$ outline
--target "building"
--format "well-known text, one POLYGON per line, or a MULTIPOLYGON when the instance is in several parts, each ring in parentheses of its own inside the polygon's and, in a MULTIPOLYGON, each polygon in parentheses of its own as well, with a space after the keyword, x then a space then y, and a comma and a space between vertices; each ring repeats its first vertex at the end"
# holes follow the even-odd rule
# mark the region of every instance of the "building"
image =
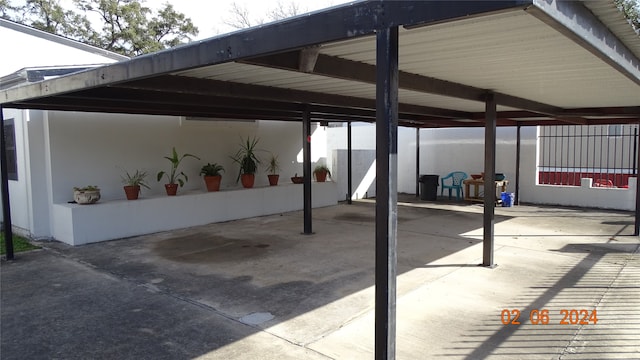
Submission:
MULTIPOLYGON (((199 175, 202 164, 217 162, 225 167, 222 190, 241 189, 236 182, 238 168, 231 158, 246 137, 259 137, 260 157, 266 160, 270 153, 278 155, 282 183, 288 183, 291 176, 302 173, 301 158, 300 124, 253 120, 231 122, 218 119, 178 116, 129 115, 88 112, 68 112, 25 109, 4 109, 5 130, 8 136, 9 174, 12 225, 17 233, 36 239, 54 239, 74 245, 106 240, 219 221, 301 209, 303 204, 294 200, 271 209, 240 208, 198 201, 204 190, 204 183, 199 175), (162 204, 166 199, 163 183, 156 181, 156 174, 162 170, 169 170, 170 163, 163 156, 170 156, 173 146, 181 153, 187 152, 199 156, 201 160, 186 159, 181 167, 190 180, 179 191, 184 204, 179 206, 162 204), (138 207, 123 211, 124 195, 120 176, 137 169, 147 172, 150 189, 144 189, 138 207), (73 204, 73 188, 96 184, 101 190, 101 206, 81 208, 73 204), (180 206, 184 206, 205 215, 184 214, 180 206), (94 210, 94 214, 87 217, 87 212, 94 210), (105 216, 114 220, 105 223, 105 216)), ((129 58, 5 20, 0 19, 0 37, 11 40, 10 47, 27 49, 1 65, 1 89, 93 68, 99 65, 125 60, 129 58)), ((321 161, 324 150, 322 128, 314 137, 315 162, 321 161)), ((317 195, 315 204, 336 204, 335 190, 329 190, 332 196, 317 195)), ((266 173, 262 166, 257 174, 256 187, 268 185, 266 173)), ((228 197, 242 192, 225 191, 220 194, 228 197)), ((262 198, 266 190, 255 189, 262 198)), ((303 191, 298 185, 293 191, 303 191)), ((212 201, 232 201, 227 198, 212 201)))
MULTIPOLYGON (((195 179, 203 162, 220 162, 227 170, 222 189, 236 189, 232 155, 242 138, 259 136, 262 150, 280 155, 283 177, 304 173, 300 153, 307 142, 300 132, 314 131, 314 147, 323 132, 328 139, 325 153, 310 157, 334 165, 334 176, 339 186, 329 198, 332 202, 352 196, 374 196, 372 186, 356 179, 355 194, 347 194, 344 170, 345 129, 316 125, 306 130, 299 123, 304 104, 311 101, 310 120, 347 122, 374 121, 371 56, 375 60, 371 37, 348 33, 323 35, 324 40, 288 39, 304 49, 288 53, 283 46, 279 56, 269 57, 271 50, 244 49, 254 56, 234 54, 221 58, 206 46, 222 46, 224 41, 237 41, 240 46, 251 39, 234 34, 122 62, 122 66, 88 70, 78 75, 43 82, 44 86, 55 85, 54 94, 86 89, 86 93, 50 98, 46 89, 29 90, 4 106, 4 118, 14 122, 17 177, 11 184, 14 224, 33 237, 51 237, 76 244, 163 230, 170 227, 195 225, 179 210, 155 204, 148 207, 161 213, 128 209, 135 213, 150 214, 143 222, 129 216, 115 203, 125 197, 119 186, 121 172, 140 169, 153 174, 168 167, 164 158, 174 148, 201 156, 202 162, 185 161, 183 169, 192 180, 180 191, 184 194, 201 192, 203 184, 195 179), (105 202, 112 201, 113 209, 101 214, 103 207, 79 208, 68 204, 73 186, 100 185, 105 202), (130 221, 115 229, 100 220, 118 213, 130 221), (329 44, 329 36, 348 39, 358 45, 352 55, 348 44, 329 44), (30 110, 26 113, 11 107, 58 109, 66 112, 30 110), (181 214, 183 219, 167 225, 171 212, 181 214), (328 42, 321 50, 297 44, 316 43, 328 42), (149 224, 155 219, 155 226, 129 230, 142 223, 149 224), (88 234, 110 233, 97 240, 88 234), (326 86, 322 96, 311 91, 326 86), (21 136, 29 145, 20 150, 21 136), (291 59, 302 62, 292 67, 291 59), (95 230, 101 223, 105 229, 95 230)), ((411 85, 401 84, 401 98, 408 99, 406 106, 400 108, 400 125, 422 128, 417 138, 412 128, 399 132, 397 191, 414 192, 418 173, 444 174, 457 169, 479 173, 488 166, 481 150, 495 151, 494 169, 512 179, 510 190, 519 193, 521 201, 628 209, 635 209, 632 178, 628 188, 540 187, 537 125, 576 122, 591 124, 637 122, 637 78, 638 38, 611 4, 581 4, 568 11, 589 20, 596 28, 608 27, 624 54, 609 60, 588 55, 608 51, 610 44, 583 32, 588 44, 577 44, 567 38, 561 15, 540 2, 533 7, 503 3, 499 12, 486 3, 486 12, 468 19, 443 22, 402 32, 411 40, 422 40, 439 45, 437 53, 448 55, 448 62, 415 48, 421 58, 409 59, 414 69, 403 70, 411 85), (485 89, 499 89, 506 84, 510 87, 498 93, 498 114, 501 127, 496 148, 488 149, 483 125, 485 89), (541 53, 537 48, 565 50, 578 66, 589 66, 579 81, 568 75, 564 78, 545 78, 551 71, 566 74, 573 70, 541 53), (502 51, 496 54, 481 46, 448 50, 450 44, 470 38, 483 29, 492 29, 494 38, 475 39, 490 45, 499 37, 502 51), (555 27, 541 27, 540 17, 547 12, 558 17, 555 27), (439 74, 424 76, 429 70, 418 67, 425 62, 440 63, 439 74), (525 75, 513 76, 527 62, 536 68, 525 75), (606 96, 591 84, 597 81, 612 88, 606 96), (476 71, 470 58, 482 63, 485 73, 476 71), (496 23, 511 29, 511 34, 495 30, 496 23), (450 33, 446 41, 439 42, 442 31, 450 33), (544 30, 545 38, 530 35, 544 30), (416 167, 416 154, 420 154, 420 163, 416 167), (523 124, 521 136, 515 131, 523 124), (527 36, 525 42, 515 35, 527 36)), ((372 168, 373 131, 362 126, 360 167, 354 166, 363 178, 372 168)), ((252 29, 242 32, 256 37, 277 33, 279 24, 263 29, 252 29)), ((144 196, 162 198, 162 185, 152 180, 152 187, 144 196)), ((374 6, 373 2, 338 8, 326 13, 350 12, 353 8, 374 6)), ((328 21, 321 12, 308 21, 328 21)), ((294 25, 306 21, 301 17, 286 22, 294 25)), ((6 78, 12 85, 16 74, 6 78)), ((266 176, 257 183, 266 186, 266 176)), ((216 220, 202 217, 197 222, 216 220)), ((284 41, 275 35, 272 42, 284 41)), ((450 9, 452 14, 465 9, 450 9)))

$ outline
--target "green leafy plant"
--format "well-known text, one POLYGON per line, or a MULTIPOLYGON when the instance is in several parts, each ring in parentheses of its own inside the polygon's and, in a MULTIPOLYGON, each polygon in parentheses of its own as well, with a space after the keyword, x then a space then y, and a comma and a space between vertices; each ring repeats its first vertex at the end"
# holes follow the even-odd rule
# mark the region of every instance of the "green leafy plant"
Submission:
POLYGON ((242 174, 254 174, 257 170, 257 165, 260 164, 260 161, 256 154, 257 149, 256 148, 259 139, 255 138, 251 139, 248 136, 247 139, 241 142, 241 147, 231 158, 235 162, 240 165, 240 170, 236 182, 238 182, 242 174))
POLYGON ((171 169, 168 173, 164 171, 160 171, 157 175, 157 181, 159 182, 166 175, 169 181, 169 184, 173 184, 178 183, 180 187, 184 186, 184 183, 188 181, 188 176, 183 172, 178 172, 178 168, 182 160, 187 157, 191 157, 200 160, 200 158, 194 155, 186 153, 181 156, 179 156, 174 146, 172 150, 172 156, 170 157, 165 156, 165 158, 171 162, 171 169))
POLYGON ((87 191, 98 191, 100 190, 98 186, 94 186, 88 185, 90 186, 80 187, 73 187, 74 191, 84 192, 87 191))
POLYGON ((267 164, 267 172, 268 172, 273 175, 277 174, 278 170, 280 169, 278 157, 277 155, 271 154, 271 156, 267 164))
POLYGON ((323 171, 327 173, 328 176, 331 176, 331 173, 329 169, 326 165, 320 164, 322 165, 317 165, 314 169, 313 174, 314 172, 314 175, 318 173, 323 171))
POLYGON ((222 171, 223 172, 224 172, 224 168, 223 166, 216 163, 210 164, 212 163, 208 163, 202 167, 201 170, 200 175, 207 176, 220 176, 222 171))
POLYGON ((130 186, 138 186, 150 189, 150 187, 146 184, 145 180, 148 175, 146 171, 142 171, 136 170, 135 173, 131 174, 127 171, 123 171, 126 173, 121 177, 123 185, 130 186))

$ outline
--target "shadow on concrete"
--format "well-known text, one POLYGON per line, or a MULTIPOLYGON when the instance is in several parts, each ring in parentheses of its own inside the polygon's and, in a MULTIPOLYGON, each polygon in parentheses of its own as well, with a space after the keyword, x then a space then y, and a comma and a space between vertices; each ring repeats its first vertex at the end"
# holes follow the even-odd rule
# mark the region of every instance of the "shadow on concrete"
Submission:
MULTIPOLYGON (((135 358, 191 358, 203 355, 264 330, 298 344, 308 343, 339 327, 354 315, 373 308, 375 218, 373 204, 358 203, 314 210, 314 236, 301 235, 302 216, 300 212, 216 224, 72 248, 60 243, 45 244, 48 249, 32 258, 39 264, 22 266, 21 273, 3 271, 2 349, 3 359, 31 357, 92 358, 98 352, 103 357, 135 358), (320 310, 320 319, 306 319, 304 315, 340 301, 339 310, 320 310), (27 336, 31 331, 47 326, 46 336, 27 336), (297 319, 293 329, 279 328, 290 319, 297 319), (34 277, 40 277, 39 289, 28 289, 34 277), (29 316, 16 317, 16 312, 29 312, 29 316), (46 253, 54 253, 55 257, 45 261, 46 253), (61 283, 59 288, 49 288, 52 283, 61 283), (22 292, 8 284, 23 286, 22 292)), ((417 268, 428 268, 432 262, 481 242, 458 235, 482 227, 482 214, 399 206, 398 271, 399 275, 417 268)), ((439 264, 431 267, 476 266, 475 262, 445 265, 439 264)), ((497 215, 496 222, 509 218, 497 215)), ((3 269, 15 265, 3 263, 3 269)))
POLYGON ((570 358, 572 354, 578 352, 581 358, 620 358, 631 359, 637 357, 640 331, 639 311, 640 279, 639 264, 632 254, 637 254, 640 249, 638 244, 617 244, 609 242, 605 244, 597 243, 573 244, 556 250, 561 253, 588 253, 574 265, 558 268, 556 276, 540 279, 537 286, 533 286, 515 301, 511 310, 518 309, 520 324, 513 324, 514 312, 503 314, 502 318, 477 327, 477 334, 469 333, 461 342, 469 352, 465 359, 482 359, 492 356, 519 358, 525 355, 552 355, 570 358), (549 310, 548 323, 538 322, 541 310, 549 310), (474 336, 492 334, 480 342, 474 342, 474 336), (553 336, 558 336, 561 342, 553 343, 553 336))
MULTIPOLYGON (((260 358, 295 359, 322 359, 327 358, 306 346, 349 324, 355 317, 370 312, 373 307, 375 225, 374 204, 365 202, 314 210, 314 236, 301 236, 302 216, 300 212, 222 223, 78 247, 44 242, 46 249, 21 255, 19 261, 2 263, 1 322, 2 359, 45 358, 85 359, 90 358, 116 358, 191 359, 201 356, 219 358, 244 358, 244 354, 264 354, 260 358)), ((565 255, 571 265, 561 266, 552 275, 537 279, 533 273, 524 287, 513 286, 522 292, 511 306, 520 310, 524 321, 520 326, 505 326, 497 315, 464 329, 464 336, 449 341, 456 347, 440 355, 476 359, 496 355, 514 359, 527 354, 582 354, 599 358, 597 344, 614 337, 618 347, 605 351, 633 358, 640 330, 637 315, 640 277, 637 261, 638 244, 611 241, 604 243, 569 243, 554 251, 565 255), (598 309, 599 325, 558 324, 561 309, 598 309), (555 324, 544 327, 526 323, 531 312, 542 309, 550 309, 555 324), (561 340, 549 346, 549 338, 561 340)), ((398 249, 399 297, 454 271, 473 274, 481 255, 480 239, 460 235, 478 231, 482 225, 481 207, 461 203, 437 204, 418 201, 399 206, 398 249)), ((535 238, 561 236, 573 239, 589 236, 617 238, 629 228, 625 220, 603 217, 595 210, 587 213, 589 222, 599 218, 605 228, 601 234, 578 235, 550 234, 535 238)), ((507 220, 531 224, 527 217, 543 219, 542 228, 549 231, 546 218, 555 219, 554 210, 541 209, 550 214, 538 217, 537 210, 523 214, 518 208, 510 210, 515 217, 496 214, 496 225, 507 220)), ((583 226, 579 217, 575 229, 583 226)), ((568 223, 561 219, 557 222, 565 227, 568 223)))

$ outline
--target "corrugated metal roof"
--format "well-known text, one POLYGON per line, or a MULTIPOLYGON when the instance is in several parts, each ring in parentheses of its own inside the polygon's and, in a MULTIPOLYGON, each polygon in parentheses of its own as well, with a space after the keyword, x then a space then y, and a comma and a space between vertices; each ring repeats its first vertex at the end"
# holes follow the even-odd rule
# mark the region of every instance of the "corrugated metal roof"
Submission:
MULTIPOLYGON (((439 24, 400 32, 400 70, 484 89, 496 91, 561 107, 578 108, 604 106, 637 106, 640 101, 637 85, 601 60, 593 56, 585 49, 523 10, 439 24)), ((375 85, 271 68, 234 63, 220 65, 181 72, 177 75, 311 91, 329 92, 342 95, 375 98, 375 85)), ((350 60, 375 65, 375 37, 370 36, 322 46, 320 53, 350 60)), ((474 112, 483 112, 484 103, 437 95, 400 90, 400 101, 418 105, 439 107, 474 112)), ((499 111, 510 110, 506 107, 500 107, 499 111)))
MULTIPOLYGON (((601 60, 592 56, 587 50, 550 28, 534 17, 523 11, 447 23, 400 32, 400 70, 485 89, 497 91, 562 107, 585 107, 602 106, 606 103, 612 106, 631 106, 639 104, 638 86, 601 60)), ((375 44, 368 38, 343 44, 333 44, 322 48, 323 53, 375 65, 375 44)))
MULTIPOLYGON (((277 87, 307 91, 337 94, 341 95, 375 99, 376 91, 375 85, 366 83, 330 78, 323 76, 289 71, 239 63, 229 63, 220 65, 180 72, 174 75, 228 81, 240 83, 277 87)), ((479 102, 400 89, 398 98, 403 102, 426 106, 434 106, 471 112, 483 111, 483 105, 479 102)), ((501 110, 511 109, 506 107, 500 107, 501 110)))
POLYGON ((640 43, 638 39, 640 36, 640 32, 633 29, 629 22, 622 13, 615 5, 612 1, 602 1, 582 0, 583 4, 588 8, 600 19, 607 24, 607 26, 635 55, 640 58, 640 43))
MULTIPOLYGON (((223 98, 272 101, 274 106, 288 112, 282 116, 294 117, 297 110, 279 105, 288 102, 334 106, 337 116, 344 108, 344 114, 361 114, 358 109, 375 109, 376 25, 390 23, 413 24, 399 31, 400 102, 407 122, 441 118, 457 121, 482 118, 485 97, 488 92, 496 93, 500 117, 531 122, 566 118, 578 122, 609 116, 611 122, 640 116, 640 62, 638 55, 640 39, 610 1, 582 3, 532 0, 527 1, 463 3, 469 6, 487 6, 490 11, 440 21, 427 11, 467 14, 456 2, 360 2, 297 18, 213 38, 179 48, 145 56, 114 66, 105 67, 65 81, 57 81, 5 94, 5 99, 27 99, 9 101, 10 105, 27 107, 31 104, 52 108, 72 108, 75 101, 80 109, 99 109, 100 98, 121 104, 123 111, 181 113, 194 116, 215 116, 217 112, 227 116, 234 110, 225 108, 223 98), (299 48, 320 44, 318 62, 311 72, 300 71, 298 56, 308 56, 299 48), (198 96, 198 110, 190 113, 192 103, 170 93, 198 96), (177 106, 162 108, 153 104, 165 104, 170 98, 177 106), (323 30, 309 32, 310 23, 323 30), (205 100, 215 96, 214 106, 205 100), (56 93, 63 95, 56 103, 56 93)), ((431 125, 448 125, 437 121, 431 125)))

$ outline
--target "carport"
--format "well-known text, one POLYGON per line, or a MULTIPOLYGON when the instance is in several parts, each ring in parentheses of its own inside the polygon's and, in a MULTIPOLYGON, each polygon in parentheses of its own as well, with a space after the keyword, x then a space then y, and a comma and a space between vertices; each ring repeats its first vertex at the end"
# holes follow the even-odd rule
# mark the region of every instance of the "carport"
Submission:
MULTIPOLYGON (((377 127, 376 272, 376 358, 395 358, 395 301, 397 202, 397 125, 420 128, 481 126, 485 128, 485 174, 492 174, 484 180, 489 184, 494 182, 496 126, 573 125, 637 123, 640 119, 640 39, 611 2, 536 1, 479 1, 363 1, 217 37, 80 73, 2 91, 0 107, 53 110, 189 116, 231 119, 258 119, 302 122, 304 150, 304 233, 311 233, 311 171, 309 135, 311 121, 375 121, 377 127)), ((483 266, 494 267, 493 250, 494 200, 486 197, 484 209, 483 266)), ((6 238, 11 244, 11 225, 6 161, 2 163, 2 191, 6 238)), ((637 194, 635 232, 638 236, 640 198, 637 194)))

